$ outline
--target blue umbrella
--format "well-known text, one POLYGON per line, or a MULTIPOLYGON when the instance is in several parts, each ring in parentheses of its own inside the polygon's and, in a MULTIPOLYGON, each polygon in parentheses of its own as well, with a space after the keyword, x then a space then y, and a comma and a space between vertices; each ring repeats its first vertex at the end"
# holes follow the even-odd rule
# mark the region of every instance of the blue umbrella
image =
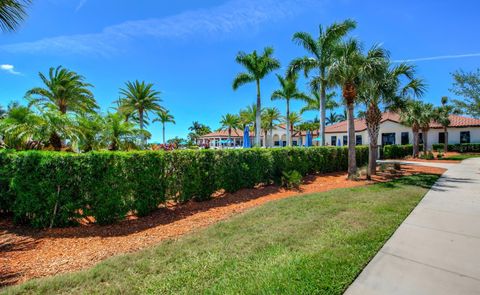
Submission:
POLYGON ((337 146, 342 146, 342 143, 340 137, 337 141, 337 146))
POLYGON ((246 126, 244 131, 243 142, 243 148, 250 148, 251 146, 250 139, 249 128, 250 127, 246 126))
POLYGON ((312 146, 313 145, 312 142, 312 135, 310 131, 307 131, 306 136, 306 141, 305 146, 308 147, 312 146))

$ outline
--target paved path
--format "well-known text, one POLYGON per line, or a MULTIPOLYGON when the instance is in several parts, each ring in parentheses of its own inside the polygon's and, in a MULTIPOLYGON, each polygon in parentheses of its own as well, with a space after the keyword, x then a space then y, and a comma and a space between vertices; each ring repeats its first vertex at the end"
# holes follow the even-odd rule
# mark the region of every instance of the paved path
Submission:
POLYGON ((456 165, 448 164, 448 169, 409 216, 402 224, 344 294, 350 295, 357 294, 367 295, 372 294, 403 294, 407 295, 424 294, 446 295, 461 294, 480 294, 480 158, 473 158, 456 165))

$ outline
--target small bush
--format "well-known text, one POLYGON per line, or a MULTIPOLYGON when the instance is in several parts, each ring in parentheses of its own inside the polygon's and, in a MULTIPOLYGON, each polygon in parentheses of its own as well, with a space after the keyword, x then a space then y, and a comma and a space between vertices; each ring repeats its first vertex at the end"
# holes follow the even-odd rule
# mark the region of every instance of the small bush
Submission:
POLYGON ((282 174, 281 183, 282 181, 282 186, 286 188, 287 189, 298 189, 300 186, 302 182, 302 176, 298 171, 294 170, 288 172, 286 171, 285 170, 282 174))
MULTIPOLYGON (((480 153, 480 143, 466 143, 462 144, 449 144, 448 147, 448 151, 452 152, 467 153, 480 153)), ((444 144, 433 144, 432 147, 434 151, 437 151, 441 149, 444 150, 445 146, 444 144)))

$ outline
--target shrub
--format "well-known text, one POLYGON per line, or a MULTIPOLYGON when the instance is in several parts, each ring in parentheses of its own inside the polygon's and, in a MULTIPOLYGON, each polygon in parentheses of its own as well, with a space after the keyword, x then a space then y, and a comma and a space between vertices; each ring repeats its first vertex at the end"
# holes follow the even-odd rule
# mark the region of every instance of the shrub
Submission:
POLYGON ((387 145, 383 147, 383 157, 386 159, 399 159, 404 158, 413 154, 413 145, 387 145))
POLYGON ((298 189, 300 186, 302 182, 302 176, 298 171, 294 170, 290 171, 284 171, 282 174, 281 182, 283 187, 287 189, 298 189))
MULTIPOLYGON (((295 147, 295 148, 227 150, 196 150, 120 152, 93 152, 82 154, 38 151, 18 152, 0 151, 0 211, 13 213, 15 221, 37 227, 64 226, 75 224, 78 218, 92 216, 98 224, 107 224, 124 219, 129 212, 142 216, 148 214, 162 204, 169 200, 184 202, 191 200, 206 200, 216 191, 223 189, 229 192, 233 192, 243 188, 251 188, 259 184, 281 183, 283 179, 289 185, 296 185, 298 179, 309 173, 321 173, 346 170, 348 158, 347 147, 315 147, 307 148, 295 147)), ((366 164, 368 156, 368 147, 357 147, 357 166, 366 164)))
MULTIPOLYGON (((448 151, 452 152, 467 153, 480 153, 480 143, 466 143, 462 144, 449 144, 448 147, 448 151)), ((444 150, 445 146, 444 144, 433 144, 432 147, 434 151, 443 150, 444 150)))

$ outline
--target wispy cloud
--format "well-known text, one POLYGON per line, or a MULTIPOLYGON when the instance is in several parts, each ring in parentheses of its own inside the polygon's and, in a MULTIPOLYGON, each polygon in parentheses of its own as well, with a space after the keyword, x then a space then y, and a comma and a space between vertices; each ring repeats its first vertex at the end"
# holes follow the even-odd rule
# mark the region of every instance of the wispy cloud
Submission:
POLYGON ((77 12, 86 4, 87 0, 80 0, 77 5, 75 9, 75 12, 77 12))
POLYGON ((104 28, 101 32, 97 33, 53 37, 31 42, 9 44, 0 46, 0 50, 15 53, 28 53, 35 54, 39 53, 58 54, 109 55, 117 52, 123 43, 138 38, 183 38, 195 36, 206 36, 226 34, 241 30, 257 28, 259 25, 293 16, 313 5, 317 5, 323 1, 309 0, 267 0, 263 1, 247 0, 232 0, 224 4, 210 9, 201 9, 188 11, 172 16, 142 20, 130 21, 104 28))
POLYGON ((428 57, 424 57, 407 59, 399 60, 394 60, 394 62, 413 62, 426 61, 439 60, 452 59, 465 58, 476 57, 480 57, 480 53, 469 53, 467 54, 447 55, 434 56, 428 57))
POLYGON ((13 65, 7 64, 1 64, 0 66, 0 70, 6 71, 8 73, 15 75, 19 75, 22 73, 15 71, 15 67, 13 65))

